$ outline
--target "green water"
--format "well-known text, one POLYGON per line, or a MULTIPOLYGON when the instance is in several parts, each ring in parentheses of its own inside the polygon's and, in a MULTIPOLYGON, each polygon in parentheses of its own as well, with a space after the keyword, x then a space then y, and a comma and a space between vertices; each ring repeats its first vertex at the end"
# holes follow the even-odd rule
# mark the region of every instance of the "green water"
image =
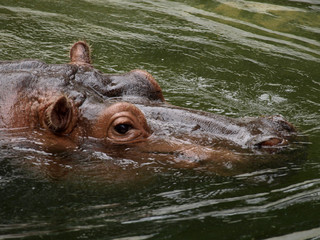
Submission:
POLYGON ((146 1, 115 0, 61 1, 27 1, 1 0, 0 5, 0 60, 39 59, 49 63, 64 63, 68 61, 68 49, 74 41, 86 39, 93 48, 94 66, 105 73, 122 73, 138 68, 145 69, 153 75, 162 87, 166 100, 175 105, 202 110, 234 117, 280 114, 297 126, 301 133, 308 136, 300 152, 283 154, 283 158, 290 158, 283 163, 252 168, 237 175, 227 177, 194 169, 185 169, 150 167, 149 172, 142 175, 139 167, 130 157, 113 159, 101 153, 81 150, 72 153, 50 154, 31 147, 26 138, 20 137, 12 141, 4 130, 0 130, 0 239, 119 239, 123 240, 156 239, 320 239, 320 16, 320 0, 248 1, 224 0, 146 1), (116 161, 125 171, 113 174, 110 180, 102 178, 103 172, 95 171, 93 175, 82 174, 77 168, 84 166, 89 170, 102 161, 116 161), (57 168, 62 177, 51 176, 48 168, 57 168), (32 169, 21 166, 21 162, 31 162, 32 169), (75 169, 73 174, 69 175, 70 169, 75 169), (22 147, 27 141, 29 148, 22 147))

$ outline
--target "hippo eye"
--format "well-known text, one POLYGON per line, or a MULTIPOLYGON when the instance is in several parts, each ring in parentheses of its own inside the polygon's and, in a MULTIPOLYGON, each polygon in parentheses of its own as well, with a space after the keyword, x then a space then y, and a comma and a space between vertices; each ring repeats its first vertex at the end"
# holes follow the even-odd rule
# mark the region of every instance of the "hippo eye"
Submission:
POLYGON ((128 144, 146 141, 151 134, 151 131, 148 126, 144 115, 136 106, 130 103, 124 102, 119 102, 111 105, 105 108, 99 116, 93 128, 93 137, 103 139, 108 144, 128 144))
POLYGON ((114 127, 114 128, 116 132, 120 134, 124 134, 127 133, 131 128, 132 130, 132 125, 128 124, 119 124, 114 127))

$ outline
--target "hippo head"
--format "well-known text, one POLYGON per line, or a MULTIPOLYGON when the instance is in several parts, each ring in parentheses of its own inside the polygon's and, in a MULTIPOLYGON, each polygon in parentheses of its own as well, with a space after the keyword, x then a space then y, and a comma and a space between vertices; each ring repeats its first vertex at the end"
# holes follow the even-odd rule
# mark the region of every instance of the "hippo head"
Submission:
POLYGON ((82 145, 92 141, 98 143, 101 149, 111 154, 115 153, 119 154, 126 149, 132 149, 131 156, 135 156, 135 151, 151 154, 159 153, 173 156, 173 161, 194 164, 204 160, 217 161, 239 161, 243 157, 238 153, 242 151, 255 151, 255 149, 277 149, 288 144, 288 139, 295 131, 294 127, 281 116, 234 119, 205 112, 176 107, 165 102, 160 86, 150 74, 142 70, 134 70, 128 73, 116 75, 102 73, 91 66, 90 49, 86 42, 79 41, 70 48, 70 64, 50 65, 37 61, 31 61, 8 62, 1 63, 1 75, 0 84, 8 91, 1 90, 0 127, 28 127, 32 129, 39 129, 48 133, 44 143, 62 147, 82 145))

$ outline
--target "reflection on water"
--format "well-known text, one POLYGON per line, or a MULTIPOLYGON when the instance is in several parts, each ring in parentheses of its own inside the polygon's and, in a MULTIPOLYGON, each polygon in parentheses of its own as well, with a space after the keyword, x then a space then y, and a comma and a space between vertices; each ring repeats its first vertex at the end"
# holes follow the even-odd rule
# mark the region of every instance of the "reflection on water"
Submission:
POLYGON ((120 73, 139 68, 149 71, 162 86, 166 99, 172 104, 235 117, 281 114, 296 125, 300 132, 310 137, 297 143, 298 147, 290 152, 271 155, 276 161, 264 161, 264 155, 255 156, 255 160, 232 176, 226 176, 201 169, 181 169, 159 160, 160 156, 151 154, 140 162, 129 154, 120 156, 93 150, 90 144, 70 152, 51 153, 45 150, 40 140, 0 129, 0 239, 81 239, 280 239, 284 237, 292 239, 315 239, 319 238, 320 154, 319 150, 320 134, 319 82, 320 70, 320 2, 315 0, 262 1, 202 0, 170 1, 166 0, 152 1, 103 0, 83 1, 22 1, 4 0, 0 2, 1 35, 0 52, 1 60, 29 58, 40 59, 49 63, 66 63, 68 58, 68 48, 75 40, 86 39, 93 46, 94 66, 107 73, 120 73))

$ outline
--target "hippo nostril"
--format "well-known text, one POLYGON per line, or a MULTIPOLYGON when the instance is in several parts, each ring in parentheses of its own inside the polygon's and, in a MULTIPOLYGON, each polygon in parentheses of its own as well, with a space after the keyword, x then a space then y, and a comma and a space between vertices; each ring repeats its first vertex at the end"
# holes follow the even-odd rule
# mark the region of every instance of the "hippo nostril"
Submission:
POLYGON ((120 134, 124 134, 127 133, 131 128, 132 130, 132 126, 129 124, 119 124, 114 127, 114 128, 116 132, 120 134))

